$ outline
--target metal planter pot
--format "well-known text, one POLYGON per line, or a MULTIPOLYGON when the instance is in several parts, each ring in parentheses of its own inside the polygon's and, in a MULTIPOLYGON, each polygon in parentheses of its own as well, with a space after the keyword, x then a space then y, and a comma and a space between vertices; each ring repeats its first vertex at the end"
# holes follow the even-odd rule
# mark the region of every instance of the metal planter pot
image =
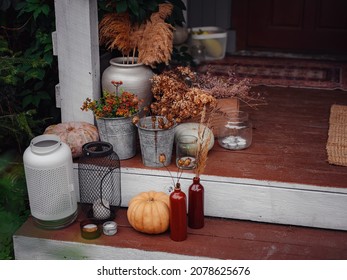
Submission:
POLYGON ((134 157, 136 153, 136 132, 137 134, 136 126, 132 122, 132 117, 121 117, 117 118, 102 118, 96 119, 98 130, 99 130, 100 140, 112 144, 114 150, 117 154, 120 160, 128 159, 134 157))
MULTIPOLYGON (((148 116, 140 119, 139 123, 137 124, 141 149, 142 161, 145 166, 152 167, 160 167, 167 166, 171 163, 171 159, 174 141, 175 125, 167 129, 152 128, 152 117, 148 116), (161 154, 165 154, 166 158, 164 163, 159 162, 159 157, 161 154)), ((156 117, 156 123, 158 118, 156 117)))

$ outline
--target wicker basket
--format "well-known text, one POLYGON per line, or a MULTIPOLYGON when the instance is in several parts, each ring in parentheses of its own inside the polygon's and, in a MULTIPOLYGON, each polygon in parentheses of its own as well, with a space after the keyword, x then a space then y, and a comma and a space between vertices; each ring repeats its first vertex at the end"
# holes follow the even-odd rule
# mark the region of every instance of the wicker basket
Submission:
POLYGON ((337 105, 332 105, 330 115, 329 126, 328 139, 326 147, 328 158, 328 162, 331 164, 339 165, 343 166, 347 166, 347 106, 337 105))

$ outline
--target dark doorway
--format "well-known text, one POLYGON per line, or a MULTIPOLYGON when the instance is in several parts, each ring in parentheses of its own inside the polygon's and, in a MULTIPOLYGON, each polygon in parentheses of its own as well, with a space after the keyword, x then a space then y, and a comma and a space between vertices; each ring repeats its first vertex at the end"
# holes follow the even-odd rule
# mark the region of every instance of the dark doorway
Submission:
POLYGON ((237 42, 236 50, 260 50, 286 52, 328 54, 347 54, 347 0, 232 0, 232 28, 236 30, 237 42))

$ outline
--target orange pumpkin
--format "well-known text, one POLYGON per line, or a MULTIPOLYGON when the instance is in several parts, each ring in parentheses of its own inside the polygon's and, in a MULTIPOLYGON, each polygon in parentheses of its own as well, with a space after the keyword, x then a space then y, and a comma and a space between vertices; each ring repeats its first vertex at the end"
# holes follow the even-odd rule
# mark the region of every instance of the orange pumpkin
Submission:
POLYGON ((60 123, 55 125, 51 125, 45 129, 44 134, 54 134, 60 137, 61 141, 67 144, 70 147, 72 154, 73 159, 82 155, 82 146, 87 143, 94 141, 99 141, 99 135, 96 126, 86 122, 66 122, 64 123, 60 123))
POLYGON ((134 229, 141 232, 151 234, 158 234, 164 232, 168 229, 169 225, 169 195, 163 192, 147 191, 149 192, 143 192, 139 194, 131 199, 128 205, 127 216, 129 222, 134 229))

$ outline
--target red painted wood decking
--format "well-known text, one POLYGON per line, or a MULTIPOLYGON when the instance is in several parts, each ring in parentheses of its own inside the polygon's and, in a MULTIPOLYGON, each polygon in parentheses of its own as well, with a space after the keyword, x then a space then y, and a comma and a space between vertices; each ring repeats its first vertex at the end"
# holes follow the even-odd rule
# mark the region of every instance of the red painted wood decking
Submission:
POLYGON ((347 231, 338 231, 315 229, 310 228, 269 224, 216 218, 206 218, 204 228, 196 230, 188 229, 188 238, 182 242, 175 242, 171 240, 168 233, 156 235, 149 235, 137 232, 129 224, 126 217, 126 209, 122 208, 118 213, 115 220, 118 225, 118 233, 113 236, 102 235, 99 239, 89 240, 83 239, 80 234, 79 224, 77 221, 67 228, 58 230, 45 230, 37 228, 29 218, 16 234, 17 238, 22 236, 71 242, 75 242, 124 248, 138 249, 148 251, 155 251, 194 256, 227 259, 244 259, 249 260, 280 259, 347 259, 347 231))
MULTIPOLYGON (((231 151, 221 148, 216 142, 214 147, 209 153, 209 157, 204 174, 221 176, 306 184, 327 187, 347 188, 347 167, 330 165, 327 161, 326 146, 329 124, 330 108, 332 104, 347 105, 347 92, 342 91, 316 90, 308 89, 259 87, 254 90, 262 93, 267 104, 254 109, 243 106, 243 109, 249 111, 253 124, 253 143, 248 149, 240 151, 231 151)), ((136 157, 121 162, 123 167, 131 167, 144 168, 139 151, 136 157)), ((173 163, 170 168, 176 170, 173 163)))

